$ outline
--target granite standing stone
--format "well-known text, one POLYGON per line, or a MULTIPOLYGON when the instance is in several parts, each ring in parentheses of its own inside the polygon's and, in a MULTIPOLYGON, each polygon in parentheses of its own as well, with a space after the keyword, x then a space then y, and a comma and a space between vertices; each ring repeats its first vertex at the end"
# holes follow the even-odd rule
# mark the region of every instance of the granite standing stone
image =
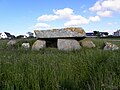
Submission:
POLYGON ((58 39, 57 46, 59 50, 71 51, 72 50, 79 50, 81 47, 78 41, 77 41, 73 39, 58 39))
POLYGON ((94 48, 95 46, 95 45, 92 41, 88 40, 83 40, 81 43, 82 47, 90 48, 94 48))
POLYGON ((32 50, 38 50, 42 48, 46 47, 46 41, 42 40, 37 40, 37 42, 36 40, 32 46, 32 50))

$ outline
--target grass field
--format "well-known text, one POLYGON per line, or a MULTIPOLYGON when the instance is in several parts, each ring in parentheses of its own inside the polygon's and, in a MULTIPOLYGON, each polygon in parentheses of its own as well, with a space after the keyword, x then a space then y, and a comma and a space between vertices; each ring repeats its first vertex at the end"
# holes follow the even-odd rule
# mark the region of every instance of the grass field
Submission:
MULTIPOLYGON (((20 49, 20 44, 16 45, 16 47, 14 48, 10 48, 6 47, 7 40, 0 40, 0 90, 120 90, 120 49, 116 51, 103 51, 101 48, 104 42, 105 42, 109 39, 92 39, 92 41, 96 44, 96 48, 93 49, 83 48, 77 51, 71 51, 67 52, 63 51, 60 51, 54 48, 40 49, 42 50, 37 51, 25 50, 21 48, 20 49)), ((120 47, 120 42, 116 42, 114 41, 112 42, 116 44, 120 47)), ((30 42, 31 44, 35 41, 33 40, 28 40, 25 42, 30 42)))

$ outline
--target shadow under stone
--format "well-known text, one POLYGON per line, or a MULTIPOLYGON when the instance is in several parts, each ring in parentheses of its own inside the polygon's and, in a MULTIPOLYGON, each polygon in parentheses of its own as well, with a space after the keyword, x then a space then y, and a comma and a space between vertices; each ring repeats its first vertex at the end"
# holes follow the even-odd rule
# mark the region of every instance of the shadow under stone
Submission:
POLYGON ((47 47, 53 48, 57 48, 57 39, 48 39, 44 40, 46 41, 46 47, 49 48, 47 47))

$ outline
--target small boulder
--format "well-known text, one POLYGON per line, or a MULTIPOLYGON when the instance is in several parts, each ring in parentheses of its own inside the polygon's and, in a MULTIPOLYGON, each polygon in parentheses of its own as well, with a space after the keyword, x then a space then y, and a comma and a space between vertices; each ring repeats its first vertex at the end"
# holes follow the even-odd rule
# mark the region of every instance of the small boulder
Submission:
POLYGON ((72 50, 79 50, 81 47, 78 41, 73 39, 58 39, 57 46, 59 50, 71 51, 72 50))
POLYGON ((94 43, 92 41, 88 40, 85 41, 84 39, 81 43, 82 47, 92 48, 96 47, 94 43))
POLYGON ((28 43, 22 43, 22 47, 26 49, 29 49, 30 48, 30 44, 28 43))
POLYGON ((46 47, 46 41, 42 40, 37 40, 37 42, 36 40, 32 46, 32 50, 38 50, 42 48, 46 47))
POLYGON ((104 47, 103 50, 118 50, 120 48, 118 46, 109 42, 106 42, 104 47))
POLYGON ((10 40, 7 44, 7 46, 13 46, 18 42, 15 40, 10 40))

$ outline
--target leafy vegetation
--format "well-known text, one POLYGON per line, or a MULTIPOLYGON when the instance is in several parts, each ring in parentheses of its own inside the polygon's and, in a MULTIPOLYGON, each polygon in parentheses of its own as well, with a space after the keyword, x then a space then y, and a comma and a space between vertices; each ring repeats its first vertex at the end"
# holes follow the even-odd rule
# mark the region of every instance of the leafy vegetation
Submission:
MULTIPOLYGON (((97 46, 97 47, 93 49, 83 48, 81 50, 68 52, 62 51, 60 51, 54 48, 50 48, 42 49, 38 51, 34 51, 28 50, 18 49, 20 48, 20 44, 22 41, 16 46, 18 47, 14 49, 8 48, 6 46, 7 40, 4 40, 0 41, 0 90, 111 90, 115 89, 116 90, 120 90, 120 50, 114 51, 103 51, 101 48, 102 44, 108 39, 102 40, 104 39, 92 39, 92 40, 97 46)), ((28 40, 26 41, 32 44, 34 40, 28 40)), ((115 44, 117 44, 120 48, 120 42, 115 42, 115 44)))

